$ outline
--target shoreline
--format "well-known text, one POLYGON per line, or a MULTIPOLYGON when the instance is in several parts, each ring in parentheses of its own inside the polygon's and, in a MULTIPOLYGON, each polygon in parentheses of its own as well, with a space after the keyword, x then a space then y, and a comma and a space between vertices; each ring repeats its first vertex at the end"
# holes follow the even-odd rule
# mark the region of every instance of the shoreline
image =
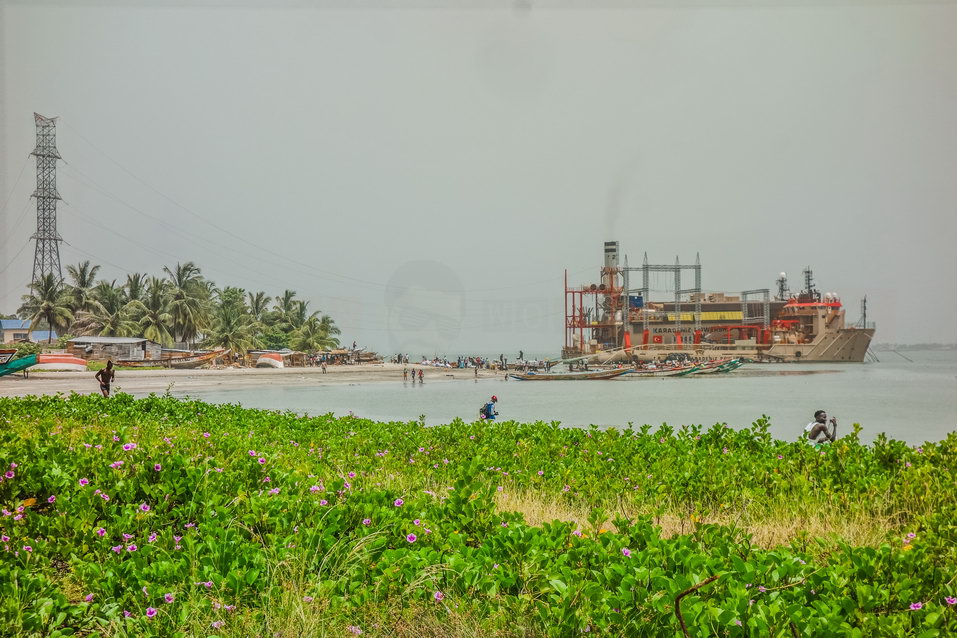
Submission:
MULTIPOLYGON (((401 381, 404 364, 381 363, 334 366, 328 366, 326 375, 317 367, 271 369, 267 368, 234 368, 179 370, 173 369, 151 370, 117 370, 111 392, 125 392, 133 394, 163 393, 168 390, 181 391, 257 387, 282 385, 287 386, 342 385, 360 383, 383 383, 401 381)), ((98 384, 94 378, 94 371, 76 372, 30 372, 28 379, 17 373, 0 379, 0 397, 8 397, 78 393, 98 393, 98 384)), ((482 369, 476 378, 474 369, 440 368, 409 363, 409 371, 423 370, 425 382, 444 382, 501 378, 501 371, 482 369)))

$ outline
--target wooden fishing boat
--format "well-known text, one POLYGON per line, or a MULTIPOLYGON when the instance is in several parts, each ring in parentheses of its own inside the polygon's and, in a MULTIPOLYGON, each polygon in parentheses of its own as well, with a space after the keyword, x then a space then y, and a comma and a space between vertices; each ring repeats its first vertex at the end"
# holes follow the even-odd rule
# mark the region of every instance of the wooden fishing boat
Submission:
POLYGON ((3 376, 24 370, 32 366, 36 365, 38 356, 37 354, 33 354, 22 357, 18 359, 11 358, 16 354, 16 349, 11 356, 8 351, 0 351, 0 376, 3 376))
POLYGON ((643 378, 655 377, 684 376, 693 373, 698 367, 694 364, 672 367, 649 369, 633 369, 629 372, 628 377, 643 378))
POLYGON ((739 368, 744 365, 744 361, 740 359, 733 359, 718 367, 718 372, 724 373, 733 371, 739 368))
POLYGON ((46 371, 87 371, 87 360, 68 354, 45 353, 38 354, 37 368, 46 371))
POLYGON ((694 372, 695 375, 708 374, 714 373, 720 371, 723 366, 731 362, 731 359, 722 359, 718 360, 710 361, 700 365, 698 370, 694 372))
POLYGON ((219 350, 201 354, 190 354, 164 357, 157 359, 129 360, 119 360, 114 363, 119 366, 135 368, 162 367, 177 369, 192 369, 213 361, 226 355, 230 350, 219 350))
POLYGON ((7 363, 15 357, 18 351, 18 350, 14 348, 12 349, 0 349, 0 366, 1 366, 7 363))
POLYGON ((284 368, 284 362, 282 354, 275 352, 265 352, 260 354, 256 362, 255 367, 260 368, 284 368))
POLYGON ((509 374, 510 377, 518 380, 529 381, 556 381, 579 380, 599 380, 612 379, 629 373, 633 369, 629 368, 616 368, 618 369, 559 373, 513 373, 509 374))

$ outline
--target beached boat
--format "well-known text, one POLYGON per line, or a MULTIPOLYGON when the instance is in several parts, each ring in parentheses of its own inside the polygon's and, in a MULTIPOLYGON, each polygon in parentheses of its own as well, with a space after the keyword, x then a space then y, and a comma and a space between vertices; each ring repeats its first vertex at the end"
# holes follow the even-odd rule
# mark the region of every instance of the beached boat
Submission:
POLYGON ((135 368, 162 367, 177 369, 192 369, 213 361, 226 355, 230 350, 219 350, 200 354, 190 354, 164 357, 159 359, 127 360, 119 360, 114 363, 119 366, 135 368))
POLYGON ((42 353, 38 355, 37 369, 47 371, 87 371, 87 360, 69 354, 47 353, 42 353))
POLYGON ((265 352, 260 354, 256 362, 255 367, 260 368, 284 368, 284 363, 282 354, 278 352, 265 352))
POLYGON ((694 373, 699 366, 692 364, 690 365, 663 368, 645 369, 631 369, 627 377, 643 378, 654 377, 685 376, 694 373))
POLYGON ((37 355, 33 354, 17 359, 12 358, 17 353, 14 349, 10 355, 10 351, 0 350, 0 376, 3 376, 24 370, 37 364, 37 355))
POLYGON ((558 373, 513 373, 509 374, 510 377, 518 380, 529 381, 555 381, 578 380, 599 380, 612 379, 629 373, 633 369, 629 368, 617 368, 619 369, 558 373))

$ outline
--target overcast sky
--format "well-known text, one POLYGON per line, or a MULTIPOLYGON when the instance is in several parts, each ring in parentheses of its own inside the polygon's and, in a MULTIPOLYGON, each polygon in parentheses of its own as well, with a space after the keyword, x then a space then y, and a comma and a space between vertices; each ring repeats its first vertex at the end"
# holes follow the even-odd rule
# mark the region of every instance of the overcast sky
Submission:
POLYGON ((691 261, 700 253, 705 289, 731 292, 772 286, 782 270, 799 289, 801 268, 811 264, 820 290, 840 293, 853 323, 864 293, 881 342, 954 341, 957 293, 957 7, 954 3, 802 2, 635 2, 565 4, 473 2, 442 10, 425 2, 347 8, 346 3, 264 2, 145 3, 0 1, 0 312, 15 312, 32 271, 35 218, 34 111, 58 119, 61 258, 64 266, 88 259, 102 265, 101 277, 122 280, 131 271, 159 274, 163 266, 192 259, 215 282, 276 294, 289 287, 334 318, 348 341, 389 353, 541 352, 556 353, 562 344, 562 284, 566 267, 574 284, 596 281, 604 240, 618 239, 631 264, 691 261))

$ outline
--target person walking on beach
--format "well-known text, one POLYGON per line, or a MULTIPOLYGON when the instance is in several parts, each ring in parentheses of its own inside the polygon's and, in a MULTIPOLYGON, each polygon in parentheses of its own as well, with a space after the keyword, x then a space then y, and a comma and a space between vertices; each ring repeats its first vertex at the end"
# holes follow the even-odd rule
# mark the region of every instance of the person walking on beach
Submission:
POLYGON ((808 443, 817 447, 821 445, 836 441, 836 418, 832 417, 829 422, 832 425, 829 433, 827 425, 828 424, 827 415, 824 410, 819 410, 814 413, 814 420, 805 427, 804 431, 808 443))
POLYGON ((403 369, 403 380, 406 381, 408 380, 408 369, 409 368, 405 367, 403 369))
POLYGON ((106 367, 100 370, 95 374, 95 378, 99 381, 101 394, 105 397, 110 397, 110 386, 115 376, 112 360, 108 360, 106 367))
POLYGON ((424 377, 423 371, 424 370, 420 369, 418 371, 418 379, 420 384, 423 383, 423 375, 424 377))
POLYGON ((323 360, 321 364, 321 370, 322 374, 328 373, 327 372, 327 364, 325 360, 323 360))

